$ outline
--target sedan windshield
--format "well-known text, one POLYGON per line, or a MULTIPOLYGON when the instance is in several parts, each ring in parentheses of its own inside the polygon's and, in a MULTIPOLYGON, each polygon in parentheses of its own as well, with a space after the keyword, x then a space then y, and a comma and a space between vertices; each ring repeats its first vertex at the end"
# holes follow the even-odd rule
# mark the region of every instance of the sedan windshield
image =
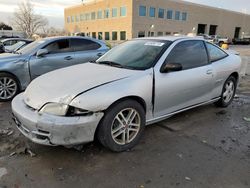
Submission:
POLYGON ((138 39, 140 40, 136 40, 128 41, 116 47, 115 47, 103 56, 97 60, 97 63, 124 68, 143 70, 147 69, 151 67, 156 63, 162 52, 166 50, 168 46, 172 43, 170 41, 156 40, 150 40, 138 39))

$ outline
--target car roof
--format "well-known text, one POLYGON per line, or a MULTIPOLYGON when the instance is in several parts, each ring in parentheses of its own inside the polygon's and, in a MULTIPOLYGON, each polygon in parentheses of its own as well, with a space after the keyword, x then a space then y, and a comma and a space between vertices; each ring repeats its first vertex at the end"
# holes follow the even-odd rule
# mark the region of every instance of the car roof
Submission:
POLYGON ((66 39, 73 39, 71 38, 80 39, 85 39, 96 40, 98 40, 90 37, 76 36, 54 36, 52 37, 48 37, 40 39, 43 40, 51 40, 66 39))
POLYGON ((153 40, 160 40, 171 41, 173 42, 179 40, 189 40, 187 39, 192 40, 205 40, 201 37, 185 36, 163 36, 159 37, 150 37, 136 38, 139 39, 144 39, 148 40, 146 39, 153 40))
POLYGON ((9 38, 1 40, 1 42, 12 41, 10 40, 24 41, 33 41, 30 39, 16 38, 9 38))

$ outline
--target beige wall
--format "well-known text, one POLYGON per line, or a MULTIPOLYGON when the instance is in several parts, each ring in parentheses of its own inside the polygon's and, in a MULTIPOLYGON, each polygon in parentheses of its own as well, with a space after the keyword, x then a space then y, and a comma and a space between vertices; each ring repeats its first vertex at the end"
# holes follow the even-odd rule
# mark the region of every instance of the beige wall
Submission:
MULTIPOLYGON (((132 0, 106 0, 102 1, 95 1, 91 3, 85 5, 81 5, 73 7, 67 8, 65 10, 65 28, 68 32, 73 33, 80 32, 110 32, 110 38, 112 35, 111 31, 117 31, 118 33, 118 39, 120 39, 120 31, 126 31, 127 38, 131 38, 132 36, 132 0), (110 9, 110 16, 112 13, 111 11, 113 7, 118 9, 118 17, 114 18, 103 19, 99 19, 84 21, 80 22, 82 21, 71 23, 67 23, 67 17, 73 15, 79 15, 82 13, 89 13, 93 12, 93 11, 97 13, 98 10, 110 9), (120 17, 120 7, 124 7, 122 6, 127 6, 127 13, 125 17, 120 17)), ((104 11, 102 14, 104 15, 104 11)), ((104 33, 103 34, 104 37, 104 33)))
POLYGON ((133 3, 133 37, 137 37, 139 31, 146 31, 147 34, 149 31, 157 33, 158 32, 176 32, 184 34, 192 33, 194 28, 196 29, 194 32, 197 33, 198 24, 207 24, 207 34, 209 31, 209 25, 218 25, 217 30, 218 35, 226 36, 232 38, 234 37, 235 27, 242 27, 241 32, 250 33, 250 15, 247 15, 230 11, 223 10, 199 5, 180 1, 162 0, 152 0, 154 1, 146 0, 135 0, 133 3), (166 20, 166 11, 165 14, 165 19, 158 18, 158 8, 169 9, 175 10, 183 12, 188 12, 187 21, 166 20), (147 17, 139 17, 139 6, 143 5, 147 6, 147 17), (149 18, 149 7, 151 6, 156 8, 156 18, 149 18), (154 29, 150 29, 151 24, 155 26, 154 29))
POLYGON ((241 27, 241 32, 250 33, 250 15, 247 15, 230 11, 213 8, 185 2, 177 0, 97 0, 87 4, 66 8, 65 11, 65 28, 69 33, 84 32, 110 32, 110 38, 112 31, 118 31, 118 40, 120 39, 119 32, 122 31, 126 31, 127 38, 130 39, 138 36, 138 31, 145 31, 146 35, 149 31, 154 32, 156 37, 157 32, 166 32, 186 34, 193 32, 193 28, 195 28, 195 33, 197 33, 198 24, 207 24, 207 34, 209 31, 209 25, 218 25, 217 30, 217 35, 226 36, 232 38, 234 37, 235 27, 241 27), (118 8, 118 17, 98 20, 81 21, 72 23, 67 23, 67 17, 70 16, 80 15, 82 13, 89 13, 100 10, 104 11, 104 9, 109 8, 111 16, 111 9, 114 7, 118 8), (168 9, 177 10, 183 12, 187 12, 187 21, 166 20, 166 11, 164 19, 158 18, 158 8, 168 9), (139 5, 146 5, 147 9, 151 6, 156 8, 156 18, 150 18, 148 10, 147 13, 147 17, 139 17, 139 5), (126 17, 119 17, 119 8, 126 5, 127 9, 127 13, 126 17), (154 25, 153 30, 149 27, 154 25))

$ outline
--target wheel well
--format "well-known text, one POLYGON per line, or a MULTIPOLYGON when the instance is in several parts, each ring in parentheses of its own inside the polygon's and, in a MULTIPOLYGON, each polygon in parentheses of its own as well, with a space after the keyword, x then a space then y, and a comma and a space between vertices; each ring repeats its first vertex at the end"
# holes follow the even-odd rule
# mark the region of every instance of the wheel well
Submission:
POLYGON ((16 75, 7 71, 1 71, 0 74, 3 73, 8 74, 12 76, 16 79, 19 89, 21 89, 21 85, 20 81, 16 75))
POLYGON ((107 108, 109 108, 118 103, 122 101, 124 101, 130 99, 137 101, 143 108, 146 113, 146 111, 147 107, 145 102, 141 97, 135 96, 126 96, 128 97, 124 97, 119 99, 113 103, 107 108))
POLYGON ((236 72, 233 73, 229 76, 233 76, 236 80, 238 84, 239 77, 239 74, 236 72))

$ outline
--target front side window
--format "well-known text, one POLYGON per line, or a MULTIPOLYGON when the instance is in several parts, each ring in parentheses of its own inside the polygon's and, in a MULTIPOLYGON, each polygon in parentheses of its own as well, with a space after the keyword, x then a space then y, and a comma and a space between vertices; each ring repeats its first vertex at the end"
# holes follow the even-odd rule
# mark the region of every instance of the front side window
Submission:
POLYGON ((228 54, 227 54, 223 51, 217 47, 212 44, 208 43, 206 43, 206 44, 208 51, 211 63, 212 62, 214 62, 222 59, 228 56, 228 54))
POLYGON ((122 17, 126 16, 127 12, 127 8, 125 7, 120 7, 120 16, 122 17))
POLYGON ((139 16, 146 16, 146 6, 140 6, 139 9, 139 16))
POLYGON ((72 49, 73 47, 74 51, 86 51, 99 49, 101 47, 100 44, 97 43, 93 41, 85 39, 71 39, 72 45, 72 49))
POLYGON ((149 10, 150 17, 155 17, 155 8, 154 7, 150 7, 150 12, 149 10))
POLYGON ((203 41, 198 41, 192 40, 194 41, 184 41, 177 44, 172 50, 168 56, 166 60, 167 63, 178 63, 182 65, 183 69, 184 70, 198 67, 203 66, 208 64, 208 58, 205 46, 203 41))
POLYGON ((148 40, 140 39, 138 40, 134 40, 125 42, 113 48, 107 53, 98 60, 97 63, 106 62, 113 62, 121 65, 125 68, 129 68, 133 69, 144 70, 154 66, 162 52, 172 43, 170 41, 152 40, 148 40))
POLYGON ((63 53, 70 52, 72 51, 69 44, 69 40, 67 39, 61 39, 63 40, 59 40, 51 43, 46 46, 45 49, 47 49, 49 53, 50 54, 63 53))
POLYGON ((173 19, 173 11, 171 10, 167 10, 167 19, 173 19))
POLYGON ((158 18, 164 18, 164 14, 165 10, 160 8, 158 14, 158 18))

